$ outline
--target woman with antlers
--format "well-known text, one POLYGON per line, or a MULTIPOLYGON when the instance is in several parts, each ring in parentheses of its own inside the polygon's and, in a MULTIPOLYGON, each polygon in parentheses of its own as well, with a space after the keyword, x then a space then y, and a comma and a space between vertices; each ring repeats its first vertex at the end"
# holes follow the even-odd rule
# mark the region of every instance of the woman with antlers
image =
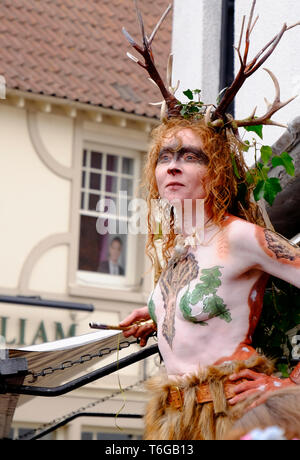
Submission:
POLYGON ((276 88, 276 98, 264 116, 256 118, 254 112, 247 120, 233 120, 226 110, 245 80, 259 68, 274 50, 285 32, 291 27, 285 26, 248 64, 249 38, 254 26, 253 17, 255 1, 253 1, 246 37, 244 57, 240 53, 244 21, 238 50, 241 69, 217 108, 210 107, 188 118, 180 116, 180 106, 171 89, 165 87, 155 67, 150 46, 162 19, 149 39, 145 34, 142 18, 137 8, 144 46, 140 47, 124 29, 125 35, 135 50, 144 57, 144 62, 130 55, 132 59, 147 70, 160 89, 166 103, 167 115, 161 125, 154 130, 152 144, 145 169, 145 180, 148 190, 149 216, 149 231, 147 250, 156 268, 156 283, 147 307, 135 310, 120 326, 133 326, 123 335, 139 337, 141 346, 145 345, 150 334, 157 328, 158 345, 165 364, 166 374, 151 379, 148 384, 154 395, 148 406, 145 418, 146 428, 145 439, 174 440, 221 439, 234 422, 246 411, 263 402, 269 392, 300 384, 300 367, 296 368, 288 379, 279 379, 272 375, 274 368, 271 361, 258 354, 251 345, 252 337, 260 316, 266 282, 270 274, 300 287, 300 249, 289 244, 286 240, 267 228, 258 207, 251 199, 250 190, 240 201, 237 186, 245 181, 246 169, 238 136, 238 127, 260 124, 274 124, 269 118, 286 103, 280 101, 279 86, 275 76, 269 71, 276 88), (152 228, 151 202, 156 198, 167 204, 170 211, 167 217, 163 212, 162 219, 168 221, 170 231, 162 235, 162 258, 158 257, 152 228), (200 199, 204 204, 204 237, 199 236, 200 229, 196 227, 196 206, 200 199), (182 221, 189 224, 190 232, 182 222, 178 233, 178 203, 182 204, 182 221), (152 318, 152 322, 142 325, 134 323, 152 318), (192 203, 188 210, 184 205, 185 199, 192 203))

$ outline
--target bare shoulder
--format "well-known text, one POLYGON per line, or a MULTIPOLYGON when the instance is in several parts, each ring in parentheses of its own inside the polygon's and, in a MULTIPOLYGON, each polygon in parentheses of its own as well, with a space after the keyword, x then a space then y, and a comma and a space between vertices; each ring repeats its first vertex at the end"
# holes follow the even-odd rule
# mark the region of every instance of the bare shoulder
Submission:
POLYGON ((222 231, 218 234, 217 247, 217 251, 220 258, 226 260, 229 256, 237 261, 249 265, 248 256, 249 254, 248 249, 253 243, 255 236, 256 226, 238 217, 228 214, 227 213, 222 223, 222 231))
POLYGON ((225 218, 223 224, 224 231, 228 236, 228 238, 231 244, 237 243, 238 244, 249 241, 254 238, 257 233, 264 230, 263 228, 257 225, 247 221, 244 219, 228 214, 225 218))

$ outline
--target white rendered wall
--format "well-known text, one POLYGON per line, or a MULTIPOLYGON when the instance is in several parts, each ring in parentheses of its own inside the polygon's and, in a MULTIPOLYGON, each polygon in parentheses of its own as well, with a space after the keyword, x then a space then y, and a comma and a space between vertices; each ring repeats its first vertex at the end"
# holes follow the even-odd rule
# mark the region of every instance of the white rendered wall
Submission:
MULTIPOLYGON (((266 112, 265 97, 272 102, 274 98, 274 86, 269 76, 263 69, 264 66, 269 69, 275 74, 279 81, 281 89, 281 100, 285 101, 300 93, 300 26, 285 33, 278 46, 272 55, 262 67, 250 77, 238 94, 236 101, 236 117, 241 118, 248 117, 256 105, 258 117, 266 112)), ((279 32, 285 21, 289 26, 300 20, 300 0, 257 0, 255 12, 260 15, 251 37, 251 44, 249 58, 253 58, 262 47, 279 32)), ((249 16, 252 0, 235 0, 235 44, 238 44, 243 14, 249 16)), ((282 109, 271 119, 286 124, 300 115, 300 97, 282 109)), ((285 128, 269 127, 264 127, 264 144, 271 145, 283 134, 285 128)), ((248 164, 253 164, 253 156, 248 156, 247 160, 248 164)), ((236 58, 235 63, 237 73, 240 64, 236 58)))
MULTIPOLYGON (((2 134, 0 140, 0 169, 1 173, 0 190, 0 204, 1 226, 0 251, 1 257, 0 282, 1 288, 17 288, 21 269, 27 257, 37 243, 51 234, 69 232, 69 216, 71 185, 70 181, 61 178, 54 174, 48 169, 35 152, 29 136, 25 110, 3 105, 0 108, 0 120, 2 128, 2 134)), ((46 137, 45 126, 43 126, 43 137, 51 152, 55 152, 58 141, 66 150, 71 150, 70 135, 69 130, 72 134, 72 125, 64 124, 65 130, 60 129, 62 122, 60 117, 57 117, 57 137, 52 137, 52 130, 46 137)), ((62 292, 61 280, 54 277, 49 284, 49 290, 62 292), (59 285, 53 286, 56 281, 59 285)), ((52 267, 48 267, 48 273, 56 273, 57 262, 53 261, 52 267)), ((61 162, 67 163, 71 153, 67 153, 61 162)), ((48 284, 49 277, 44 279, 43 288, 48 284)), ((52 122, 55 123, 55 116, 48 115, 52 122)), ((66 254, 64 254, 64 264, 66 267, 66 254)), ((63 262, 59 252, 59 263, 63 262)))
POLYGON ((180 80, 180 87, 176 95, 179 100, 183 101, 185 98, 182 92, 188 89, 202 89, 201 100, 210 103, 215 103, 219 90, 220 58, 220 40, 221 32, 222 4, 221 0, 174 0, 173 33, 172 51, 174 55, 173 84, 180 80))

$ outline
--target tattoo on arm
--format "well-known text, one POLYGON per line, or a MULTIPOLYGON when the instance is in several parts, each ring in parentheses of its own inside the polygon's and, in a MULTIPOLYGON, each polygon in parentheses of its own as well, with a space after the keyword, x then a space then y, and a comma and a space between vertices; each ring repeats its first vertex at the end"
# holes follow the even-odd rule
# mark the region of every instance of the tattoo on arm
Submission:
POLYGON ((291 244, 287 239, 280 235, 268 229, 263 229, 259 226, 256 234, 260 245, 264 251, 268 256, 281 262, 286 264, 300 266, 300 248, 296 245, 291 244))
POLYGON ((269 249, 276 255, 277 259, 282 259, 280 258, 287 259, 293 262, 296 258, 300 258, 300 249, 291 245, 289 241, 273 232, 269 230, 265 229, 264 231, 267 244, 269 249))

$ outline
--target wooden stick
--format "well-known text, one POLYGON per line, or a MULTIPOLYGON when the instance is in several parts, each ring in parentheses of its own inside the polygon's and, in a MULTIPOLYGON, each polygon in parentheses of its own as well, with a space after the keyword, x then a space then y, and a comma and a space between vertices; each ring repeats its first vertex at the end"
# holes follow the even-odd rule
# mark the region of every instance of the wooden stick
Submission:
POLYGON ((150 320, 141 320, 131 324, 130 326, 118 326, 102 324, 103 323, 91 322, 89 324, 90 328, 96 329, 107 330, 116 330, 125 331, 130 329, 134 326, 141 326, 145 325, 150 324, 154 321, 150 320))

